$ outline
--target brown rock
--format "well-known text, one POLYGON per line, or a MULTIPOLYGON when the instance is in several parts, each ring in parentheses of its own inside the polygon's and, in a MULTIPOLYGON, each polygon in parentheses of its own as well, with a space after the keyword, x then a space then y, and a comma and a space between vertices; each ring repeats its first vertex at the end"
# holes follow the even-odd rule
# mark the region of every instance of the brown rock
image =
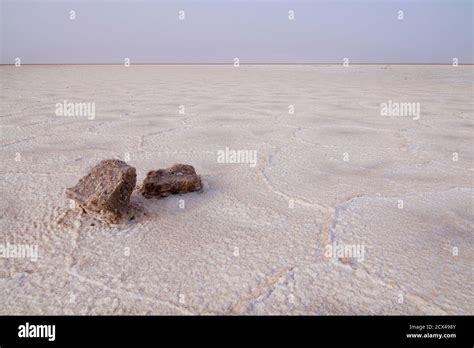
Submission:
POLYGON ((79 182, 73 187, 66 189, 66 195, 77 202, 84 211, 100 219, 110 223, 120 223, 126 217, 128 217, 130 208, 130 197, 136 183, 136 172, 135 168, 120 160, 114 159, 102 161, 92 168, 88 174, 79 180, 79 182))
POLYGON ((174 164, 172 167, 149 172, 144 180, 140 190, 145 198, 157 197, 164 197, 171 194, 191 192, 200 190, 202 187, 201 179, 196 173, 194 167, 190 165, 178 164, 174 164))

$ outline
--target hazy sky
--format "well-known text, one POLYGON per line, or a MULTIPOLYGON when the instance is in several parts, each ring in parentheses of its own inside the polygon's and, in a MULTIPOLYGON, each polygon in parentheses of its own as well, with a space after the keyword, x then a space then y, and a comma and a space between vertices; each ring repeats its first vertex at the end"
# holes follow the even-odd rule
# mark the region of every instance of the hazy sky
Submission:
POLYGON ((64 0, 60 1, 42 0, 1 0, 1 63, 13 64, 16 57, 21 57, 21 64, 36 63, 122 63, 127 56, 134 63, 179 63, 232 62, 235 56, 242 62, 281 63, 340 62, 347 56, 351 63, 451 63, 454 56, 461 63, 473 63, 473 0, 355 0, 325 1, 311 0, 252 1, 236 0, 141 1, 121 0, 110 1, 64 0), (178 20, 179 10, 185 11, 185 20, 178 20), (294 10, 294 20, 288 20, 289 10, 294 10), (70 20, 70 10, 75 10, 75 20, 70 20), (399 10, 403 11, 403 20, 398 20, 399 10))

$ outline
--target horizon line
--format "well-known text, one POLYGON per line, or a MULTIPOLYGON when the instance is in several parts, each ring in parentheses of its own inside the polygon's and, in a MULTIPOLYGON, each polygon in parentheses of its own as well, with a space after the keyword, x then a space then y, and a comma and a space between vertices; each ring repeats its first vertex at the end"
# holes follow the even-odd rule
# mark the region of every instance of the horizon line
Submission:
MULTIPOLYGON (((234 66, 234 63, 230 62, 224 63, 219 62, 217 63, 173 63, 167 62, 165 63, 130 63, 129 67, 130 66, 135 65, 225 65, 234 66)), ((239 65, 343 65, 343 63, 336 63, 332 62, 324 63, 258 63, 250 62, 248 63, 239 63, 239 65)), ((349 67, 351 65, 442 65, 453 66, 453 63, 384 63, 348 63, 349 67)), ((115 65, 124 66, 124 63, 21 63, 20 66, 27 65, 115 65)), ((8 63, 6 64, 0 64, 0 66, 15 66, 15 63, 8 63)), ((474 65, 474 63, 458 63, 458 66, 463 65, 474 65)))

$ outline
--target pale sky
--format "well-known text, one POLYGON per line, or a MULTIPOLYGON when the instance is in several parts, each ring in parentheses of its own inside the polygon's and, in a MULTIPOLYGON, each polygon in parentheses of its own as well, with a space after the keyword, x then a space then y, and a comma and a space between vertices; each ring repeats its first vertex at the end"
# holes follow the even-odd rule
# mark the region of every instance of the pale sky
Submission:
POLYGON ((17 56, 23 64, 123 63, 125 57, 133 63, 232 63, 235 56, 243 63, 341 63, 345 56, 352 63, 452 63, 452 58, 458 58, 460 64, 473 62, 473 0, 350 0, 323 1, 313 0, 263 0, 257 1, 231 0, 143 1, 119 0, 98 1, 78 0, 1 0, 1 64, 13 64, 17 56), (185 20, 178 20, 179 10, 185 11, 185 20), (294 20, 288 20, 289 10, 294 11, 294 20), (75 20, 70 19, 70 10, 75 10, 75 20), (399 20, 399 11, 403 11, 403 20, 399 20))

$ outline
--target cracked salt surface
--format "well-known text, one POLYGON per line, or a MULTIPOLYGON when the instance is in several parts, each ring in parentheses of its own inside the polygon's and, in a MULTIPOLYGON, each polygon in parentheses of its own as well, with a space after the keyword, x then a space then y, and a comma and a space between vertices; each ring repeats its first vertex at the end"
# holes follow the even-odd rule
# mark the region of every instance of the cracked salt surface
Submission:
POLYGON ((54 66, 26 66, 19 69, 3 66, 2 124, 1 211, 1 243, 38 244, 38 261, 0 258, 0 314, 472 314, 473 263, 472 138, 473 107, 471 86, 465 82, 473 80, 473 66, 425 66, 352 66, 350 73, 340 66, 241 66, 238 70, 225 66, 133 66, 133 71, 111 66, 67 66, 58 71, 54 66), (78 209, 71 209, 63 193, 101 159, 121 158, 137 168, 140 183, 148 170, 167 167, 175 163, 190 163, 202 177, 205 191, 150 201, 136 194, 131 197, 138 216, 124 226, 108 226, 83 216, 78 209), (399 98, 421 103, 421 120, 380 116, 380 103, 399 98), (54 116, 55 103, 73 99, 96 102, 96 120, 54 116), (258 165, 217 163, 217 152, 226 148, 257 150, 258 165), (364 259, 325 257, 327 245, 364 245, 364 259), (16 91, 26 88, 30 91, 17 101, 16 91), (295 105, 295 114, 288 114, 288 105, 295 105), (80 94, 70 95, 68 87, 74 87, 80 94), (185 115, 179 113, 178 105, 185 105, 185 115))

